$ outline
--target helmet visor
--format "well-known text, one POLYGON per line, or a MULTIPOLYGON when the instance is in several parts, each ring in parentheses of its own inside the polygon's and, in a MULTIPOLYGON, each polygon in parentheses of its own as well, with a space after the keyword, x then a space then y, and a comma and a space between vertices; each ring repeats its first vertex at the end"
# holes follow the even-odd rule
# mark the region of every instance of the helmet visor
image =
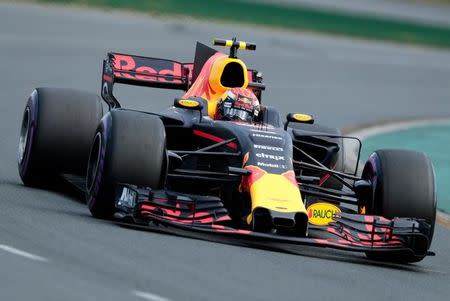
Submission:
POLYGON ((250 113, 246 111, 240 109, 234 108, 224 108, 224 116, 229 119, 231 120, 236 119, 244 121, 248 121, 250 117, 250 113))

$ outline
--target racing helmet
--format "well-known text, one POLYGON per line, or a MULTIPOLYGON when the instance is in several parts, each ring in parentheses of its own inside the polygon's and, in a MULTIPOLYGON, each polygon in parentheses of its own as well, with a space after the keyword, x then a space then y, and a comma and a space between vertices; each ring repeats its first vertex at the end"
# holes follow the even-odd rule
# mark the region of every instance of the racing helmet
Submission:
POLYGON ((260 109, 260 105, 258 100, 254 94, 249 90, 244 89, 240 88, 235 88, 226 92, 221 98, 218 102, 217 107, 215 119, 218 120, 232 120, 245 121, 251 123, 253 123, 258 116, 260 109))

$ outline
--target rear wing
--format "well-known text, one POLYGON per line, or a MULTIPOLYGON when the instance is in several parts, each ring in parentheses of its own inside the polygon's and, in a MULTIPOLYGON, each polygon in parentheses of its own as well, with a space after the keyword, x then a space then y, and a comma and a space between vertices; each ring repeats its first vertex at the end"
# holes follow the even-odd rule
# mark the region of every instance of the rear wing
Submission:
MULTIPOLYGON (((116 53, 108 53, 107 57, 103 62, 103 68, 101 94, 102 98, 106 101, 110 108, 120 108, 120 104, 113 94, 114 83, 140 86, 181 90, 187 91, 192 83, 192 76, 194 67, 194 63, 182 63, 171 60, 116 53)), ((248 69, 249 88, 253 90, 256 96, 261 100, 261 91, 266 88, 262 83, 262 78, 256 70, 249 70, 248 69)))
POLYGON ((108 53, 108 57, 104 60, 103 65, 102 85, 101 92, 102 98, 107 102, 110 107, 120 107, 119 103, 113 94, 113 87, 115 83, 119 83, 131 85, 181 90, 188 90, 190 81, 189 76, 194 64, 185 64, 171 60, 138 56, 118 53, 108 53))

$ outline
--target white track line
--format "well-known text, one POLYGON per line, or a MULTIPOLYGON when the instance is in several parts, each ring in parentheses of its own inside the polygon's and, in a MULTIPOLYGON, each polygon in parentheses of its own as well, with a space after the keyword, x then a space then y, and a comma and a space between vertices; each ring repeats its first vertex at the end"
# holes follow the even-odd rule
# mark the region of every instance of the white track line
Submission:
POLYGON ((436 221, 442 225, 448 227, 446 228, 450 228, 450 214, 447 213, 439 210, 438 209, 436 217, 436 221))
POLYGON ((439 125, 446 125, 450 124, 450 118, 434 118, 430 119, 423 119, 411 120, 396 122, 389 122, 386 124, 370 126, 357 130, 350 132, 349 135, 359 137, 362 141, 372 136, 383 134, 391 132, 413 128, 419 127, 439 125))
POLYGON ((143 299, 151 301, 171 301, 171 300, 151 293, 140 291, 135 290, 131 292, 134 295, 143 299))
POLYGON ((48 262, 48 259, 45 258, 28 252, 17 249, 13 247, 1 244, 0 245, 0 250, 2 250, 6 252, 33 260, 43 262, 48 262))

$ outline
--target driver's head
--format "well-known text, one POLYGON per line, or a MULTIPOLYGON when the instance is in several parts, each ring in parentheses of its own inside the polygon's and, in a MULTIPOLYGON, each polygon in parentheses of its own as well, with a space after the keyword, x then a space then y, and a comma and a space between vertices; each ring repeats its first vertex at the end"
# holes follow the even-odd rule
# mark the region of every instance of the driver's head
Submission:
POLYGON ((259 102, 257 98, 251 90, 240 88, 233 88, 224 94, 218 102, 216 114, 215 119, 220 120, 232 120, 245 121, 251 123, 253 123, 258 116, 260 110, 260 106, 259 102))

